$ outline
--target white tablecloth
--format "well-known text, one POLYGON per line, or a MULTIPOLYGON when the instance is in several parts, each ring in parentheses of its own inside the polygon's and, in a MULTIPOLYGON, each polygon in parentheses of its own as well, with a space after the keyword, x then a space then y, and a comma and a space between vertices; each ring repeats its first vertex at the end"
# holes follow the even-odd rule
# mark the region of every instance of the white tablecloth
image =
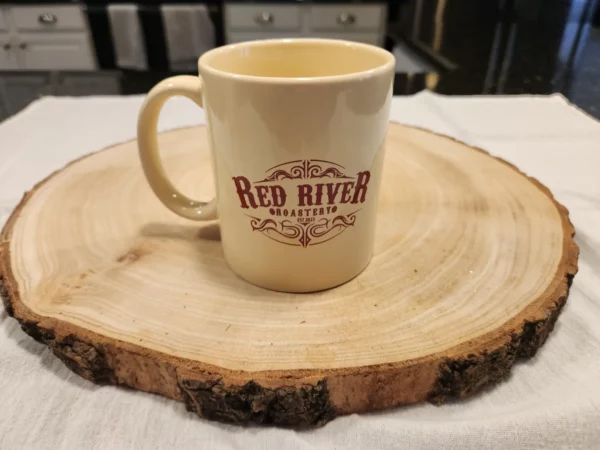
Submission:
MULTIPOLYGON (((69 371, 49 350, 22 332, 15 320, 0 312, 0 449, 230 449, 426 449, 599 449, 600 441, 600 125, 570 105, 561 97, 444 97, 423 92, 415 96, 394 99, 392 119, 409 124, 414 124, 470 142, 506 159, 547 185, 570 211, 581 250, 579 269, 567 305, 548 341, 534 359, 517 363, 509 380, 469 400, 450 403, 440 407, 424 404, 377 413, 340 417, 320 429, 299 432, 275 428, 231 426, 205 421, 187 412, 182 404, 153 395, 115 387, 98 387, 69 371)), ((26 189, 75 157, 134 137, 137 113, 143 97, 45 98, 0 125, 0 224, 4 222, 26 189)), ((161 118, 161 129, 165 129, 202 122, 203 113, 185 99, 170 100, 161 118)))

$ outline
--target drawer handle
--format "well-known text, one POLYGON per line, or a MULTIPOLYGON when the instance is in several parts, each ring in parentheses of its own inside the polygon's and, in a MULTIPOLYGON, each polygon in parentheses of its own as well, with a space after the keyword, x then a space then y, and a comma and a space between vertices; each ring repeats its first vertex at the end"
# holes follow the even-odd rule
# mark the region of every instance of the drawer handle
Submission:
POLYGON ((260 25, 264 25, 271 24, 274 22, 274 16, 272 13, 268 12, 263 12, 261 13, 256 15, 255 18, 255 22, 260 25))
POLYGON ((338 15, 336 20, 338 24, 343 25, 351 25, 355 23, 356 21, 356 17, 354 14, 343 12, 338 15))
POLYGON ((41 14, 38 18, 39 23, 46 25, 52 25, 57 23, 58 19, 56 15, 49 13, 44 13, 46 14, 41 14))
POLYGON ((3 45, 3 49, 7 51, 11 49, 12 45, 10 43, 6 43, 3 45))
POLYGON ((19 48, 23 50, 24 50, 28 47, 27 43, 23 42, 22 41, 19 45, 19 48))

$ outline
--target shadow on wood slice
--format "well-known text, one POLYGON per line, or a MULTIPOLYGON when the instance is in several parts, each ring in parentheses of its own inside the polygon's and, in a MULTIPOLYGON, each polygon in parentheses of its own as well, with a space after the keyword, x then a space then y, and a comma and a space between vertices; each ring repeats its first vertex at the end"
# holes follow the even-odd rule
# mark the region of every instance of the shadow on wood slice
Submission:
MULTIPOLYGON (((578 251, 568 213, 542 184, 482 151, 428 131, 392 124, 389 129, 374 256, 368 268, 353 281, 330 291, 297 295, 273 292, 247 284, 232 273, 223 259, 217 222, 200 225, 175 217, 154 198, 142 175, 135 142, 127 142, 77 160, 44 180, 25 196, 3 229, 0 264, 4 306, 30 336, 45 344, 76 373, 93 382, 125 385, 185 402, 187 408, 206 418, 236 423, 256 423, 298 427, 318 426, 339 415, 383 409, 423 401, 442 403, 449 397, 465 397, 507 377, 515 359, 533 356, 546 339, 566 301, 571 281, 577 270, 578 251)), ((184 191, 198 198, 210 198, 213 191, 205 127, 174 130, 160 136, 166 168, 184 191)))

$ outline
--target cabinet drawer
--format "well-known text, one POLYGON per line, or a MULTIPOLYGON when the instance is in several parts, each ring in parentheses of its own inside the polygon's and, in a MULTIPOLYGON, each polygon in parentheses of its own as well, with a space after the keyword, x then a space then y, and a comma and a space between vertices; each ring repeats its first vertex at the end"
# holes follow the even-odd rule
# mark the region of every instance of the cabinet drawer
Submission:
POLYGON ((95 62, 88 37, 86 33, 32 33, 19 35, 21 40, 19 55, 20 68, 27 70, 91 70, 95 68, 95 62))
POLYGON ((18 30, 33 31, 49 31, 56 30, 60 31, 71 30, 84 30, 86 27, 86 22, 80 6, 69 6, 51 5, 45 6, 37 5, 35 6, 12 7, 12 11, 15 24, 18 30))
POLYGON ((257 31, 272 30, 299 30, 301 21, 300 7, 291 5, 256 4, 250 5, 235 5, 226 5, 225 15, 226 19, 226 27, 235 30, 253 30, 257 31))
MULTIPOLYGON (((373 45, 381 45, 381 38, 380 34, 376 32, 367 33, 353 32, 316 32, 309 35, 313 38, 336 39, 365 43, 373 45)), ((255 40, 306 37, 293 32, 271 32, 267 33, 255 32, 233 32, 228 34, 227 43, 229 44, 255 40)))
POLYGON ((7 70, 14 70, 18 69, 18 63, 15 50, 13 48, 13 43, 9 39, 7 35, 0 34, 0 71, 7 70))
POLYGON ((319 6, 311 6, 309 15, 310 27, 313 30, 355 30, 378 29, 382 27, 385 20, 385 6, 379 5, 321 5, 319 6))
POLYGON ((4 32, 7 31, 7 27, 4 10, 0 8, 0 32, 4 32))

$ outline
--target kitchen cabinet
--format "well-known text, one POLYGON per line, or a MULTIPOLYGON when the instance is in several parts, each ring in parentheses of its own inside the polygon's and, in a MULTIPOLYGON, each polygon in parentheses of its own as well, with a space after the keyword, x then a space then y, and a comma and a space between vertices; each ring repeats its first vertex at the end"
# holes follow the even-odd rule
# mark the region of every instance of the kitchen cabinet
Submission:
POLYGON ((387 16, 387 4, 383 2, 362 5, 354 3, 339 3, 326 5, 304 4, 279 4, 275 2, 267 3, 243 4, 232 2, 225 2, 224 15, 225 38, 227 43, 235 43, 250 40, 296 37, 313 37, 341 39, 366 43, 383 46, 385 37, 387 16))
POLYGON ((314 37, 322 38, 327 39, 338 39, 369 44, 378 46, 382 44, 381 43, 379 35, 375 33, 365 33, 355 32, 351 33, 335 32, 315 32, 314 37))
POLYGON ((341 32, 353 32, 359 30, 379 30, 385 20, 385 7, 374 5, 315 5, 309 7, 309 13, 310 29, 317 30, 331 30, 341 32))
MULTIPOLYGON (((228 36, 228 43, 231 44, 255 40, 265 39, 265 33, 260 31, 231 31, 228 36)), ((269 32, 268 37, 270 39, 276 39, 293 38, 298 36, 297 33, 289 32, 278 32, 269 32)))
POLYGON ((74 5, 54 5, 38 4, 40 5, 22 6, 15 6, 11 8, 11 12, 14 26, 19 30, 26 31, 44 32, 55 31, 78 31, 85 30, 87 25, 82 9, 74 5))
POLYGON ((0 7, 0 70, 92 70, 96 69, 96 63, 90 35, 89 27, 83 11, 79 5, 60 5, 35 4, 24 6, 12 6, 0 7))
POLYGON ((17 55, 16 52, 15 47, 9 38, 0 34, 0 68, 6 70, 14 70, 18 69, 17 55))
POLYGON ((301 6, 291 5, 276 5, 254 4, 250 5, 240 4, 228 6, 226 16, 225 14, 226 27, 232 30, 257 31, 267 32, 277 30, 295 30, 300 31, 301 21, 301 6))
POLYGON ((7 31, 7 27, 4 10, 0 9, 0 33, 3 32, 7 31))
POLYGON ((43 35, 31 33, 29 34, 19 34, 20 41, 18 45, 19 50, 18 57, 20 69, 29 70, 50 70, 54 69, 67 70, 86 70, 94 67, 94 63, 93 56, 89 50, 88 42, 85 33, 60 33, 48 35, 43 35))

